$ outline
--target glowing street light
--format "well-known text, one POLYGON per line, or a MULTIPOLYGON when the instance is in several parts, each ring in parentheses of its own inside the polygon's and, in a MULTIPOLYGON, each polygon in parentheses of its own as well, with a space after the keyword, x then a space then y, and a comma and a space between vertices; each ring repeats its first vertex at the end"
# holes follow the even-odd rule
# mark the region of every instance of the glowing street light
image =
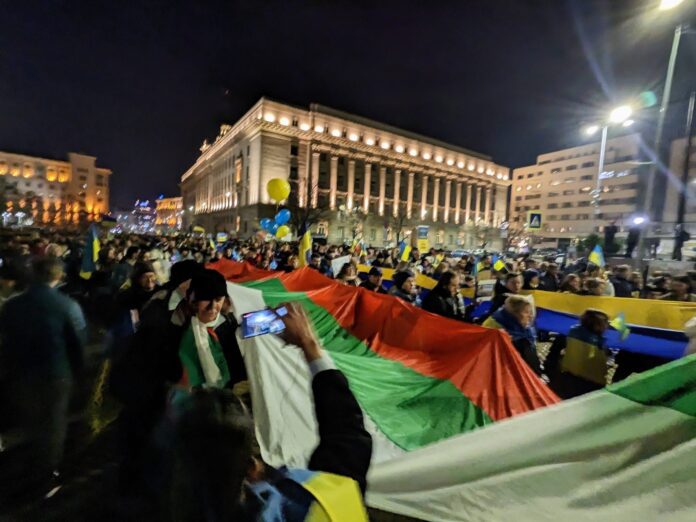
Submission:
POLYGON ((631 119, 625 120, 622 124, 623 127, 629 127, 635 123, 635 121, 631 119))
POLYGON ((672 9, 680 5, 683 1, 684 0, 661 0, 660 3, 658 10, 664 11, 672 9))
POLYGON ((587 127, 586 126, 585 133, 586 135, 591 136, 597 133, 600 129, 601 128, 597 125, 591 125, 587 127))
POLYGON ((609 116, 609 121, 612 123, 622 123, 629 119, 633 112, 631 107, 627 105, 623 105, 612 110, 609 116))

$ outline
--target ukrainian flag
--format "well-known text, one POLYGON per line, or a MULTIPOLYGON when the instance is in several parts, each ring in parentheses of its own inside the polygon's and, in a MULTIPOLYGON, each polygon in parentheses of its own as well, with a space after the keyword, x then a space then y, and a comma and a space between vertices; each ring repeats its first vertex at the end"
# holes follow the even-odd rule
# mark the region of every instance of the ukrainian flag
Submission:
POLYGON ((401 261, 409 261, 412 248, 411 245, 407 245, 405 241, 401 241, 400 246, 399 257, 401 261))
POLYGON ((623 311, 617 315, 617 317, 610 321, 610 325, 616 330, 620 333, 620 338, 623 342, 630 333, 630 330, 627 325, 625 321, 625 317, 623 311))
POLYGON ((471 275, 476 276, 478 275, 479 271, 483 270, 483 263, 478 256, 474 258, 473 268, 471 274, 471 275))
POLYGON ((588 261, 600 267, 605 266, 605 261, 602 248, 600 245, 596 245, 588 257, 588 261))
POLYGON ((80 276, 84 279, 90 279, 92 274, 96 269, 96 262, 98 258, 100 248, 100 244, 95 224, 92 224, 89 229, 87 235, 85 245, 83 252, 81 269, 80 272, 80 276))
POLYGON ((309 266, 310 257, 312 252, 312 239, 310 231, 308 227, 307 227, 300 241, 299 248, 299 267, 309 266))
POLYGON ((494 255, 493 262, 493 269, 499 272, 501 272, 506 270, 506 266, 504 262, 501 257, 495 256, 494 255))

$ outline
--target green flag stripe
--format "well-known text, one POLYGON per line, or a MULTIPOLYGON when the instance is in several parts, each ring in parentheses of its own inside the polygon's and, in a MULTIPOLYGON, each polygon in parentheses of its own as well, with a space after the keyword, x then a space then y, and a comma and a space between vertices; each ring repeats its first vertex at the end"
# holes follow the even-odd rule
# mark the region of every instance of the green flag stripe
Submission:
POLYGON ((608 390, 613 393, 642 404, 656 406, 664 406, 692 416, 696 416, 696 354, 672 362, 610 386, 608 390))
POLYGON ((304 292, 288 292, 278 279, 244 283, 248 287, 260 290, 267 305, 273 306, 290 301, 299 301, 305 306, 323 346, 330 354, 336 365, 347 377, 353 392, 364 410, 387 437, 400 448, 410 450, 492 423, 492 419, 465 396, 451 382, 422 375, 398 362, 383 358, 371 351, 366 344, 341 327, 333 316, 323 308, 313 303, 304 292))

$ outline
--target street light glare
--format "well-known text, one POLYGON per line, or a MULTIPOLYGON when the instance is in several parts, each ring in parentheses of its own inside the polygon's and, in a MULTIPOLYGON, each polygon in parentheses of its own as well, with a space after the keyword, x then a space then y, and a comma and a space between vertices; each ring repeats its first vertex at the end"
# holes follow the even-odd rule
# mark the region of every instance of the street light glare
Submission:
POLYGON ((610 122, 615 123, 622 123, 630 118, 632 112, 632 108, 626 104, 622 106, 618 107, 611 111, 609 118, 610 122))
POLYGON ((599 126, 597 125, 590 125, 592 126, 588 126, 585 130, 585 133, 589 136, 596 134, 599 130, 599 126))
POLYGON ((623 127, 628 127, 634 124, 635 122, 634 120, 630 119, 627 120, 622 123, 623 127))
POLYGON ((645 219, 646 218, 638 216, 640 217, 636 217, 633 219, 633 223, 636 225, 640 225, 644 223, 645 223, 645 219))
POLYGON ((674 8, 681 4, 684 0, 660 0, 659 10, 669 10, 674 8))

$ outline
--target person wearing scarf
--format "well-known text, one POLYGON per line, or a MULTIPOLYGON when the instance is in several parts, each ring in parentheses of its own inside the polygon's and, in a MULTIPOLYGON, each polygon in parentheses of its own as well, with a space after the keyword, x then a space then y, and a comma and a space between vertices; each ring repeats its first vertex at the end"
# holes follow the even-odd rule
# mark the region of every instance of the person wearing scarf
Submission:
POLYGON ((542 375, 542 368, 538 356, 536 346, 536 332, 533 326, 534 311, 532 303, 527 297, 512 295, 507 298, 503 306, 486 319, 483 324, 484 327, 500 329, 506 331, 511 338, 513 344, 524 360, 537 375, 542 375))
POLYGON ((192 278, 187 294, 187 303, 191 316, 183 331, 178 350, 182 371, 178 386, 189 390, 199 388, 226 388, 246 379, 246 373, 240 351, 236 341, 235 330, 237 325, 227 318, 222 312, 228 298, 226 281, 220 273, 214 270, 203 269, 192 278))

